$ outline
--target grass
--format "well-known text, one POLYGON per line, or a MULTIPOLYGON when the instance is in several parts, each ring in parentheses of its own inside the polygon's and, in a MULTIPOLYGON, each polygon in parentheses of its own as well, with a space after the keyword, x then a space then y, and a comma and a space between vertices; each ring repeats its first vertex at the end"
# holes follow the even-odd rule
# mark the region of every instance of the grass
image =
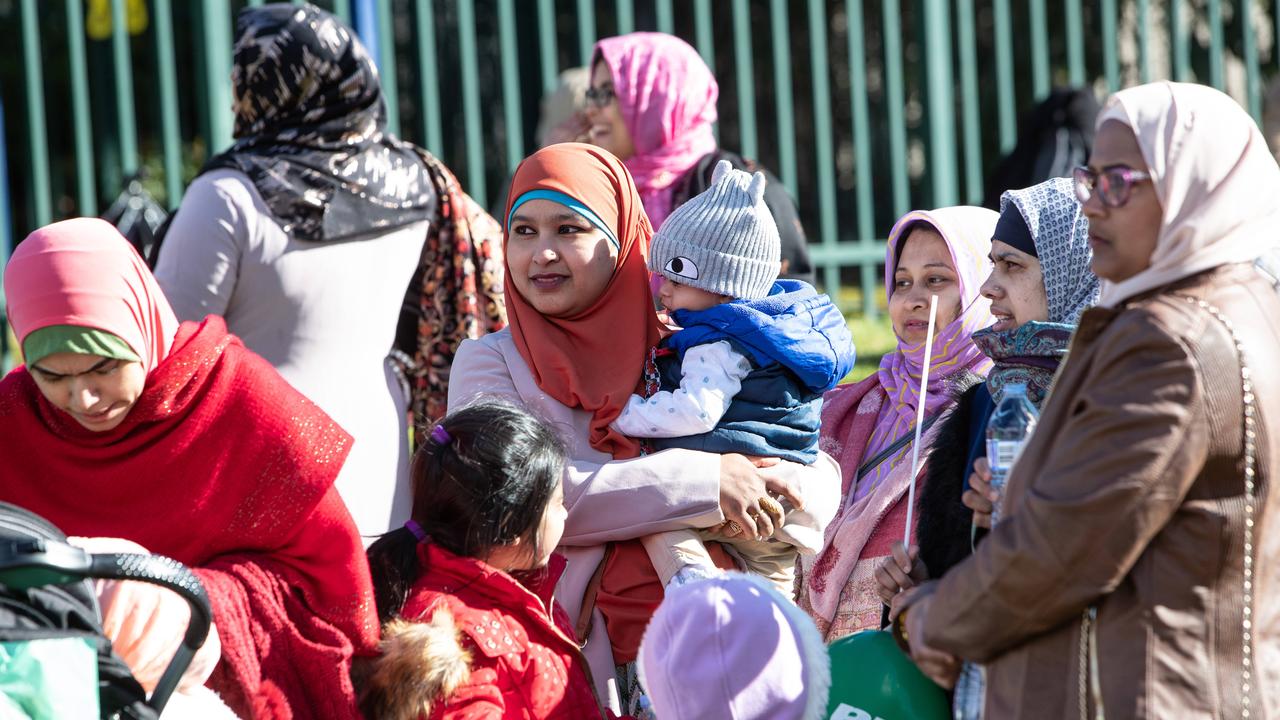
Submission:
POLYGON ((883 300, 884 293, 882 288, 877 287, 877 305, 879 312, 874 318, 862 314, 862 294, 859 287, 842 287, 835 300, 845 317, 857 350, 857 361, 852 371, 846 377, 843 382, 860 381, 877 370, 882 356, 896 348, 897 339, 893 332, 883 300))

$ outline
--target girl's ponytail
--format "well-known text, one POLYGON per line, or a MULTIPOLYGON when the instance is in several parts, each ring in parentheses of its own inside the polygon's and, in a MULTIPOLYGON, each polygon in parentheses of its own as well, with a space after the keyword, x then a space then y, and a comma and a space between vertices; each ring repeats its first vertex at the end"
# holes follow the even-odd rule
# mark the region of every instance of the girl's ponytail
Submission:
POLYGON ((495 548, 522 538, 529 540, 532 554, 540 554, 536 539, 547 506, 562 479, 566 458, 566 449, 552 428, 520 407, 502 400, 483 400, 451 413, 431 431, 414 458, 410 472, 413 488, 412 525, 393 530, 376 541, 367 551, 380 623, 384 624, 400 614, 411 588, 423 572, 418 561, 417 543, 426 539, 456 555, 484 559, 495 548))
POLYGON ((416 550, 418 539, 408 528, 402 527, 384 534, 368 548, 367 555, 373 580, 374 595, 380 625, 384 625, 399 614, 403 608, 409 591, 417 580, 421 572, 416 550))

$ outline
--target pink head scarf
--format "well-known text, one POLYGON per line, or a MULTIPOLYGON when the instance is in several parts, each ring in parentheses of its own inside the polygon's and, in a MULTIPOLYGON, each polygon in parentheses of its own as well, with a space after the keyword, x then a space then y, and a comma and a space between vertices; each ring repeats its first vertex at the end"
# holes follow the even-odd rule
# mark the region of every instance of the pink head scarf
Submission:
POLYGON ((17 247, 4 271, 4 286, 9 318, 19 343, 35 330, 58 325, 76 326, 105 331, 122 339, 138 356, 149 374, 167 355, 179 323, 155 279, 134 248, 111 224, 97 218, 77 218, 48 225, 34 231, 17 247))
POLYGON ((1162 223, 1149 267, 1120 283, 1102 282, 1100 305, 1113 308, 1126 299, 1223 264, 1252 261, 1275 246, 1275 230, 1280 221, 1280 171, 1256 123, 1235 100, 1215 89, 1202 85, 1161 81, 1127 89, 1113 94, 1096 120, 1097 128, 1114 119, 1132 128, 1163 210, 1162 223))
POLYGON ((634 178, 647 214, 656 231, 671 211, 671 186, 702 158, 718 147, 711 127, 717 118, 718 86, 712 73, 695 49, 679 38, 662 33, 638 32, 602 40, 596 44, 593 56, 602 59, 609 68, 624 122, 633 142, 636 154, 623 162, 634 178))
MULTIPOLYGON (((947 244, 959 281, 962 308, 960 314, 949 324, 935 330, 925 416, 931 416, 953 401, 947 387, 948 378, 965 369, 984 376, 992 363, 971 340, 972 333, 991 324, 990 302, 978 292, 989 270, 988 256, 998 213, 984 208, 961 206, 928 211, 912 211, 901 218, 891 230, 887 244, 885 274, 886 292, 891 295, 899 245, 913 226, 921 223, 934 227, 947 244)), ((915 426, 926 343, 906 345, 900 341, 897 350, 882 357, 878 375, 892 411, 884 413, 868 448, 884 447, 915 426)), ((859 491, 866 492, 875 483, 869 483, 859 491)))

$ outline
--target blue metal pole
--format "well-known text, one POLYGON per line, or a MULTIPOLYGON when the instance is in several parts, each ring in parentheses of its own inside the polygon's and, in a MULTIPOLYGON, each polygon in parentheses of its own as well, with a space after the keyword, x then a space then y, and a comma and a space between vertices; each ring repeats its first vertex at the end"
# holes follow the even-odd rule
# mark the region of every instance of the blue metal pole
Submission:
POLYGON ((375 65, 380 65, 379 25, 377 15, 376 0, 354 0, 354 26, 360 39, 375 65))
POLYGON ((395 35, 393 28, 393 13, 390 0, 378 0, 376 7, 378 31, 378 39, 381 44, 375 63, 378 71, 387 113, 387 128, 392 134, 399 135, 399 96, 396 64, 395 35))

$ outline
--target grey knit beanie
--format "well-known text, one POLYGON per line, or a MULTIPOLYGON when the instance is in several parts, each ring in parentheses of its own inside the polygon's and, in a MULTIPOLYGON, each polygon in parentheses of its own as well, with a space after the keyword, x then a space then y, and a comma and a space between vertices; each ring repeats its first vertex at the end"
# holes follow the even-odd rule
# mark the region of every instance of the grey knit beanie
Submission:
POLYGON ((734 169, 729 161, 721 159, 714 169, 711 186, 672 212, 652 239, 648 268, 675 282, 734 298, 753 300, 767 296, 780 271, 780 236, 772 215, 763 200, 766 178, 760 171, 753 174, 734 169))

